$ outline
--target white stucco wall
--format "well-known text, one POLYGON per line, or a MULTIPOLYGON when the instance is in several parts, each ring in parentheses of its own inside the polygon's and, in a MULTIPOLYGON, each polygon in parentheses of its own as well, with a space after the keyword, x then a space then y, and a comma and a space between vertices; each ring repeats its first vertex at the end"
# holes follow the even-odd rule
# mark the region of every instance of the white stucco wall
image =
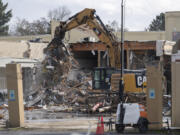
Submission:
POLYGON ((166 12, 165 17, 165 25, 166 35, 165 33, 166 40, 172 40, 172 33, 175 32, 180 32, 180 11, 176 11, 172 12, 166 12))

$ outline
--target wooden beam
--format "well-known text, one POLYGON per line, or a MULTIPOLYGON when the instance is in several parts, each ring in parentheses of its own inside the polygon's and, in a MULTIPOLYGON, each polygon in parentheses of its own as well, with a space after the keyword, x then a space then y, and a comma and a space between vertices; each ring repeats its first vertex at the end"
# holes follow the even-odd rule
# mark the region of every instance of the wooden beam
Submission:
MULTIPOLYGON (((71 51, 89 51, 93 50, 100 51, 105 51, 106 49, 106 45, 101 42, 96 42, 94 43, 71 43, 70 46, 71 51)), ((134 41, 125 41, 124 45, 124 49, 127 50, 156 50, 156 41, 146 41, 142 42, 134 41)))
POLYGON ((101 67, 101 51, 98 51, 98 64, 97 62, 98 67, 101 67))
POLYGON ((128 52, 130 52, 128 48, 126 51, 126 63, 127 67, 125 68, 130 69, 130 65, 129 60, 130 53, 128 52))
POLYGON ((128 50, 126 49, 131 50, 156 50, 156 46, 154 45, 150 45, 146 44, 148 45, 144 44, 125 44, 124 47, 125 50, 128 50))
POLYGON ((98 42, 96 43, 71 43, 70 46, 71 51, 89 51, 93 50, 98 51, 105 51, 106 49, 106 48, 105 44, 98 42))

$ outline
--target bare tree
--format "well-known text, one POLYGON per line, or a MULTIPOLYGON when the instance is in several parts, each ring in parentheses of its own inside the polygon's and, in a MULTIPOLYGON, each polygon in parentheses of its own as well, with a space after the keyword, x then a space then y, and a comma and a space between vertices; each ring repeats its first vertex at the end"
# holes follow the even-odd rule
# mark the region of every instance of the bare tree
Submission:
POLYGON ((22 36, 27 35, 31 35, 46 34, 50 33, 50 23, 46 20, 48 19, 42 18, 38 19, 40 20, 35 20, 32 22, 30 22, 25 19, 21 19, 17 18, 17 22, 14 27, 15 27, 14 30, 14 35, 18 35, 22 36))
POLYGON ((109 20, 108 24, 113 32, 114 30, 115 32, 120 31, 120 28, 118 22, 115 20, 114 19, 111 23, 109 20))
POLYGON ((61 6, 57 8, 49 11, 48 14, 48 18, 51 20, 63 21, 67 19, 71 13, 71 11, 65 6, 61 6))
MULTIPOLYGON (((106 25, 110 31, 116 32, 120 32, 121 30, 120 24, 115 20, 111 21, 108 21, 108 24, 106 25)), ((124 31, 128 31, 128 29, 126 28, 124 28, 124 31)))
POLYGON ((14 27, 15 27, 15 33, 14 31, 15 35, 25 36, 23 35, 32 35, 32 32, 30 24, 26 19, 23 19, 17 18, 17 21, 14 27))
POLYGON ((45 18, 41 18, 41 19, 33 21, 31 24, 33 29, 33 32, 36 34, 49 34, 50 32, 50 25, 49 21, 45 18))
POLYGON ((50 20, 64 21, 64 20, 68 18, 71 13, 69 9, 65 6, 61 6, 57 8, 49 11, 48 14, 48 18, 42 18, 32 21, 34 22, 29 22, 28 20, 24 19, 19 19, 18 17, 17 21, 16 25, 15 23, 14 30, 10 33, 13 33, 13 35, 22 35, 20 36, 27 35, 32 35, 45 34, 49 34, 50 32, 50 20))

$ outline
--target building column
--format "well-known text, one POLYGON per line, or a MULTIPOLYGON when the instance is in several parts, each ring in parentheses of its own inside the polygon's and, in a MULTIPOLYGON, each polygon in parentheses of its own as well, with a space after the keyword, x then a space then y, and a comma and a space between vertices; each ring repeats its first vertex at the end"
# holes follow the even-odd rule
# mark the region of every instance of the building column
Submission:
POLYGON ((24 113, 23 96, 23 92, 22 79, 22 75, 21 68, 20 64, 7 64, 6 67, 6 76, 7 80, 8 98, 8 102, 9 120, 9 126, 12 127, 23 127, 24 125, 24 113))
POLYGON ((155 130, 160 130, 162 127, 162 120, 163 102, 163 75, 160 62, 158 67, 154 66, 151 66, 147 67, 147 99, 146 97, 147 105, 147 113, 149 122, 157 122, 160 124, 151 124, 150 123, 149 128, 155 130))

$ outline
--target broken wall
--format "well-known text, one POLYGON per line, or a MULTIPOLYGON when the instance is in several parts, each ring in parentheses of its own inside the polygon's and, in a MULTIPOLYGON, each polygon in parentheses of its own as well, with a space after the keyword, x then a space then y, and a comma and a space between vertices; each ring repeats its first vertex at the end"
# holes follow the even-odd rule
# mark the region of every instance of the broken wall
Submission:
POLYGON ((130 58, 129 63, 130 70, 131 69, 141 69, 146 68, 147 65, 152 65, 158 61, 160 60, 158 59, 160 58, 156 57, 156 52, 151 50, 146 50, 140 51, 136 50, 138 51, 131 51, 130 53, 129 60, 130 58))
MULTIPOLYGON (((29 93, 31 92, 38 87, 39 84, 40 86, 40 81, 43 80, 39 78, 39 74, 38 73, 34 73, 34 69, 30 67, 26 67, 22 68, 22 74, 23 88, 24 96, 26 97, 28 94, 29 93)), ((0 70, 0 94, 1 92, 0 96, 0 101, 2 98, 1 96, 3 96, 1 95, 6 96, 7 92, 7 87, 6 82, 7 84, 6 79, 6 74, 5 76, 6 71, 5 67, 1 67, 0 70)))
POLYGON ((0 69, 0 90, 2 90, 6 89, 6 82, 5 69, 6 68, 2 67, 0 69))

